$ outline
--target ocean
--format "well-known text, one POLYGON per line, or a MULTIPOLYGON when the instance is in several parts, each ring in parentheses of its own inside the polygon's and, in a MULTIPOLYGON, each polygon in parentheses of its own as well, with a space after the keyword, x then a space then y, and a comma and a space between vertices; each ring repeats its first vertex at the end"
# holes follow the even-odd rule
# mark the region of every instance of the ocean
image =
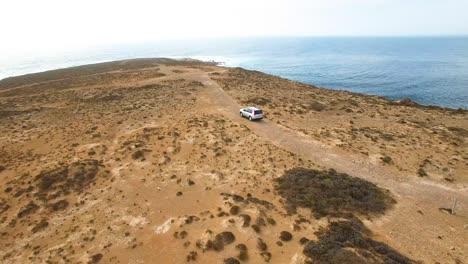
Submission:
POLYGON ((155 57, 188 58, 218 61, 229 67, 240 67, 263 72, 306 83, 329 88, 383 96, 392 99, 409 98, 421 104, 468 109, 468 37, 274 37, 262 38, 234 38, 173 41, 162 41, 150 43, 120 45, 82 49, 65 53, 47 54, 39 56, 27 56, 11 58, 0 58, 0 79, 11 76, 85 64, 133 58, 155 57))

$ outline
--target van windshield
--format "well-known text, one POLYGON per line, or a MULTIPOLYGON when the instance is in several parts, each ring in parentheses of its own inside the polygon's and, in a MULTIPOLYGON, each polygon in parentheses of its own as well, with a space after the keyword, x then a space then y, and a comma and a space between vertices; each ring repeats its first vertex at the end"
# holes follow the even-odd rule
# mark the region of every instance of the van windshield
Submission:
POLYGON ((255 115, 262 114, 262 111, 260 110, 255 110, 254 113, 255 115))

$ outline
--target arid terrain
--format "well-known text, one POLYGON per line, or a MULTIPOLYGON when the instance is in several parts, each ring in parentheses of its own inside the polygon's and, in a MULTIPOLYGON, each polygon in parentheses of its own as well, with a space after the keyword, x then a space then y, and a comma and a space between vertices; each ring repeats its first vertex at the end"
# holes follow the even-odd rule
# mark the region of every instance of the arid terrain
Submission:
POLYGON ((136 59, 76 67, 3 79, 0 83, 0 258, 2 263, 293 263, 468 263, 468 111, 419 105, 409 100, 390 101, 384 98, 322 88, 299 83, 258 72, 189 60, 151 59, 136 59), (239 108, 256 105, 264 110, 266 119, 253 122, 239 116, 239 108))

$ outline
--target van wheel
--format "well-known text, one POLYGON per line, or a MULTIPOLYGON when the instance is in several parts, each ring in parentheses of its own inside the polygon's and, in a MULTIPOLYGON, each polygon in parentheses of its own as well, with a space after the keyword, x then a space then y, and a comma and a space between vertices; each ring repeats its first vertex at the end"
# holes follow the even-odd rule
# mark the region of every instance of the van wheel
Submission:
POLYGON ((242 111, 241 113, 240 111, 240 116, 243 117, 242 111))
POLYGON ((252 117, 250 116, 249 115, 249 120, 252 121, 252 117))

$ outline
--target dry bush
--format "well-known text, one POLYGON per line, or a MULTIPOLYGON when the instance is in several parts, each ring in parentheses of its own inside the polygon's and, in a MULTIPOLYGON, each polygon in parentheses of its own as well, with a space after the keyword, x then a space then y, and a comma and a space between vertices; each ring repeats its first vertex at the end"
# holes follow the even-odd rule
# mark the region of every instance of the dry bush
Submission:
POLYGON ((317 102, 313 102, 307 105, 307 109, 317 111, 321 111, 325 109, 326 108, 325 105, 322 104, 317 102))
POLYGON ((44 201, 48 201, 72 193, 81 193, 92 184, 95 182, 99 171, 99 167, 102 166, 97 160, 85 160, 73 163, 68 166, 61 167, 48 171, 44 171, 35 177, 34 181, 36 184, 37 191, 35 195, 40 199, 44 201))
POLYGON ((343 173, 338 173, 333 170, 323 171, 301 168, 297 168, 286 171, 282 177, 275 179, 276 183, 275 187, 278 192, 286 201, 285 205, 289 213, 295 213, 298 207, 311 209, 315 217, 319 218, 325 216, 337 216, 346 217, 355 213, 368 216, 379 214, 383 214, 386 210, 390 208, 395 201, 391 196, 388 191, 380 188, 374 184, 362 179, 350 176, 343 173))

